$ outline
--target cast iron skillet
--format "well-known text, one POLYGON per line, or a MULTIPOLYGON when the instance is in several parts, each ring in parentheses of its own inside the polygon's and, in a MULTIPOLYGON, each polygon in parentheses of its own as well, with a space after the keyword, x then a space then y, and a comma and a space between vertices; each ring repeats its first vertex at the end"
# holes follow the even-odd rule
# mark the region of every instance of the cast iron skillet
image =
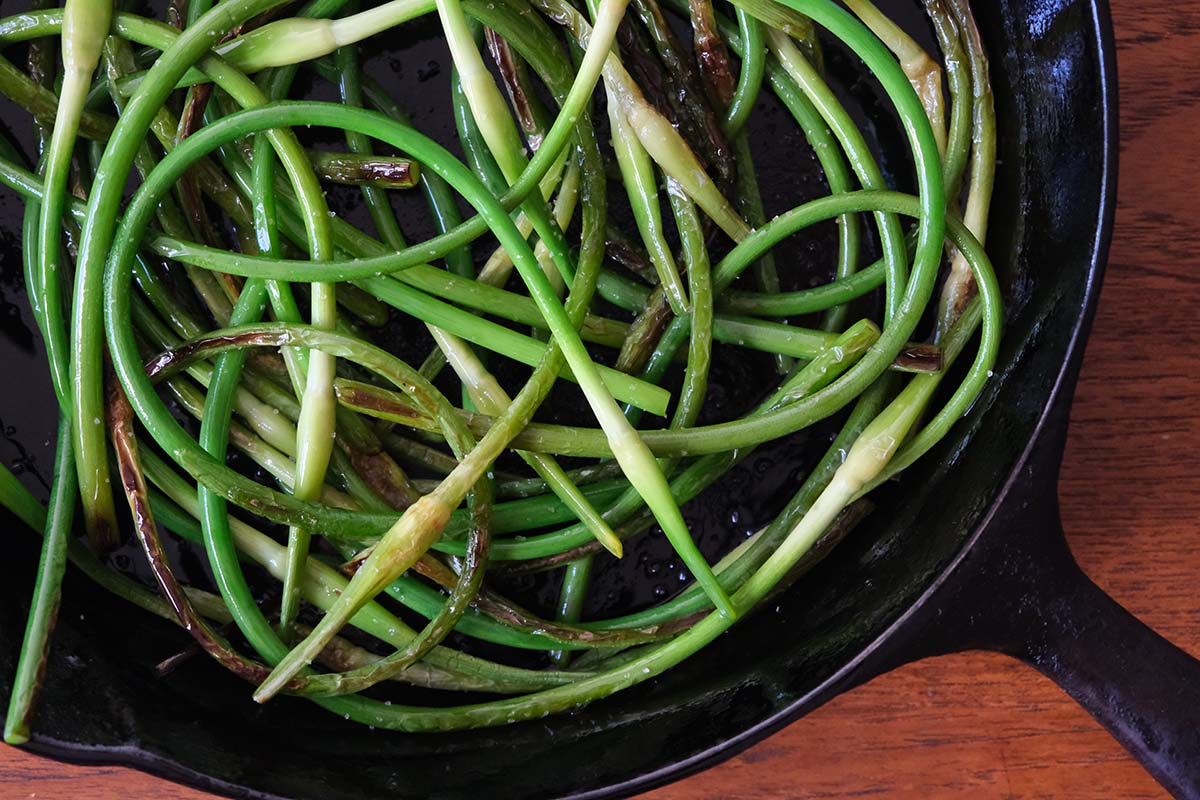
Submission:
MULTIPOLYGON (((744 621, 694 658, 655 681, 573 714, 496 730, 413 736, 358 730, 294 702, 259 708, 245 701, 245 687, 215 670, 192 669, 179 681, 152 681, 147 666, 179 644, 178 630, 132 611, 78 578, 70 577, 33 750, 68 760, 126 764, 237 797, 342 798, 612 797, 652 788, 727 758, 838 694, 908 660, 977 646, 1020 657, 1059 683, 1136 755, 1166 787, 1180 796, 1200 797, 1200 664, 1138 622, 1081 574, 1067 550, 1058 519, 1054 487, 1071 394, 1100 282, 1112 223, 1116 172, 1116 83, 1111 28, 1103 0, 992 0, 975 8, 991 56, 1001 131, 1001 164, 989 243, 1008 297, 1008 328, 995 380, 954 434, 897 485, 884 490, 869 522, 776 606, 744 621)), ((0 681, 10 681, 23 627, 34 554, 32 536, 5 537, 12 554, 0 562, 0 681)), ((5 365, 35 376, 40 357, 9 309, 0 322, 30 363, 5 365)), ((48 425, 4 430, 12 445, 42 453, 48 425)), ((4 292, 17 296, 18 241, 0 246, 4 292)), ((26 420, 22 402, 10 399, 0 413, 26 420)), ((19 214, 16 202, 5 198, 0 215, 19 214)))

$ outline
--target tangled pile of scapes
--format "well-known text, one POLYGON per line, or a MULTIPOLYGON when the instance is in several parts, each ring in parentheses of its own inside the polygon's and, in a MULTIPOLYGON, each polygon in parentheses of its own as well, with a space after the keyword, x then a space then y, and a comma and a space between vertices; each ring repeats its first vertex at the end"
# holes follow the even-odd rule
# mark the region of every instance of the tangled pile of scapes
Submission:
POLYGON ((586 0, 396 0, 362 11, 350 0, 314 0, 290 9, 275 0, 181 0, 162 22, 94 0, 72 0, 0 19, 0 46, 26 48, 26 68, 0 57, 0 92, 31 113, 40 143, 36 165, 0 136, 0 182, 24 198, 23 247, 28 296, 43 337, 60 412, 53 485, 45 507, 4 470, 0 501, 44 537, 33 603, 7 720, 8 741, 27 740, 66 562, 130 603, 179 623, 212 658, 253 685, 257 702, 289 693, 368 726, 417 732, 494 725, 571 709, 653 677, 690 656, 811 565, 859 516, 860 498, 929 451, 979 395, 995 358, 1001 321, 999 288, 982 247, 995 167, 995 123, 984 52, 966 0, 924 0, 940 53, 932 56, 868 0, 733 0, 586 0), (680 508, 762 445, 838 415, 841 429, 775 520, 710 565, 687 529, 680 508), (414 19, 435 13, 452 58, 451 97, 463 161, 412 126, 384 84, 363 76, 355 44, 371 36, 405 37, 414 19), (830 193, 765 221, 746 124, 768 91, 782 102, 818 160, 830 193), (580 620, 595 559, 619 557, 629 537, 665 535, 695 582, 660 604, 615 618, 580 620), (890 190, 861 130, 826 81, 820 40, 844 49, 892 103, 911 151, 916 195, 890 190), (756 405, 741 417, 700 426, 714 344, 775 354, 756 405), (771 249, 789 235, 836 219, 838 251, 826 284, 782 292, 771 249), (489 572, 562 570, 560 607, 538 616, 501 595, 489 572), (401 314, 426 326, 435 344, 418 365, 377 344, 379 326, 401 314), (580 427, 532 422, 552 387, 573 382, 596 424, 580 427), (169 564, 168 536, 202 545, 216 586, 185 586, 169 564), (437 236, 409 244, 393 209, 394 193, 423 192, 437 236), (157 584, 153 590, 105 562, 131 524, 157 584), (542 666, 514 666, 452 647, 462 637, 547 654, 542 666), (360 185, 370 232, 331 211, 323 184, 360 185), (449 694, 425 707, 384 701, 370 687, 394 680, 449 694), (301 68, 340 93, 340 102, 287 100, 301 68), (637 232, 622 232, 606 205, 613 187, 627 194, 637 232), (296 135, 311 127, 336 130, 343 152, 311 150, 296 135), (970 343, 977 353, 954 387, 940 384, 970 343), (879 319, 852 319, 852 301, 875 293, 879 319), (506 390, 491 371, 517 364, 526 380, 506 390), (492 695, 456 705, 455 691, 492 695), (676 396, 659 385, 683 373, 676 396))

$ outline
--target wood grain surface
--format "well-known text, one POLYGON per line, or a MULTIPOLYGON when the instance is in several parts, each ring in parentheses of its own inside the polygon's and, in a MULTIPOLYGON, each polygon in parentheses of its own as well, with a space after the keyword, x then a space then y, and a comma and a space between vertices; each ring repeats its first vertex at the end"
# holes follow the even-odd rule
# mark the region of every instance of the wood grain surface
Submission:
MULTIPOLYGON (((1192 654, 1200 656, 1200 464, 1200 329, 1195 320, 1200 307, 1200 89, 1200 4, 1157 0, 1112 0, 1119 50, 1122 136, 1119 210, 1111 259, 1073 410, 1060 491, 1064 520, 1074 553, 1089 575, 1136 615, 1192 654)), ((906 798, 1161 798, 1166 793, 1082 710, 1042 676, 999 655, 968 653, 908 665, 836 700, 738 757, 704 773, 644 796, 653 800, 776 798, 845 798, 873 795, 906 798)), ((144 797, 195 800, 211 797, 125 768, 67 766, 0 746, 0 798, 52 800, 139 800, 144 797)))

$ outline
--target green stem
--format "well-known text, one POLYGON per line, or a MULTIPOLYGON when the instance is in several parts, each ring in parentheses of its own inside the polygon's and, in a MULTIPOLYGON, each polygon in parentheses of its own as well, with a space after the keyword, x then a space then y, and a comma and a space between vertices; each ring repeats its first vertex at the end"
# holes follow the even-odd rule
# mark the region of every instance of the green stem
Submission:
MULTIPOLYGON (((61 586, 73 524, 78 493, 73 464, 69 424, 65 416, 60 416, 49 514, 45 514, 43 542, 31 604, 5 721, 4 737, 7 744, 24 744, 29 740, 31 724, 49 655, 51 635, 55 626, 61 597, 61 586)), ((17 511, 27 524, 36 527, 37 517, 25 496, 21 494, 22 502, 4 503, 17 511)), ((4 469, 0 476, 11 478, 11 473, 4 469)))

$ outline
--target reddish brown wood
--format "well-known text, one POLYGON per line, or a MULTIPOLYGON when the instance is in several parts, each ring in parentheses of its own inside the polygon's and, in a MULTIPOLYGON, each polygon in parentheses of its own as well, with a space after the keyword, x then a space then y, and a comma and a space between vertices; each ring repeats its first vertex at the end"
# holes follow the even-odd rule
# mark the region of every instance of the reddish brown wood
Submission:
MULTIPOLYGON (((1063 514, 1073 550, 1087 572, 1126 607, 1185 649, 1200 656, 1200 555, 1200 476, 1195 467, 1200 446, 1200 329, 1194 319, 1200 304, 1200 282, 1194 277, 1200 250, 1200 146, 1200 94, 1194 87, 1200 59, 1200 5, 1159 0, 1112 0, 1118 37, 1122 112, 1122 160, 1119 213, 1111 262, 1075 403, 1061 486, 1063 514)), ((1092 799, 1164 798, 1165 794, 1100 727, 1044 677, 1001 656, 972 653, 935 659, 902 668, 840 698, 738 757, 703 774, 645 796, 650 800, 741 800, 751 798, 950 797, 1092 799)), ((127 800, 155 797, 192 800, 211 797, 124 768, 68 766, 0 747, 0 798, 127 800)))

